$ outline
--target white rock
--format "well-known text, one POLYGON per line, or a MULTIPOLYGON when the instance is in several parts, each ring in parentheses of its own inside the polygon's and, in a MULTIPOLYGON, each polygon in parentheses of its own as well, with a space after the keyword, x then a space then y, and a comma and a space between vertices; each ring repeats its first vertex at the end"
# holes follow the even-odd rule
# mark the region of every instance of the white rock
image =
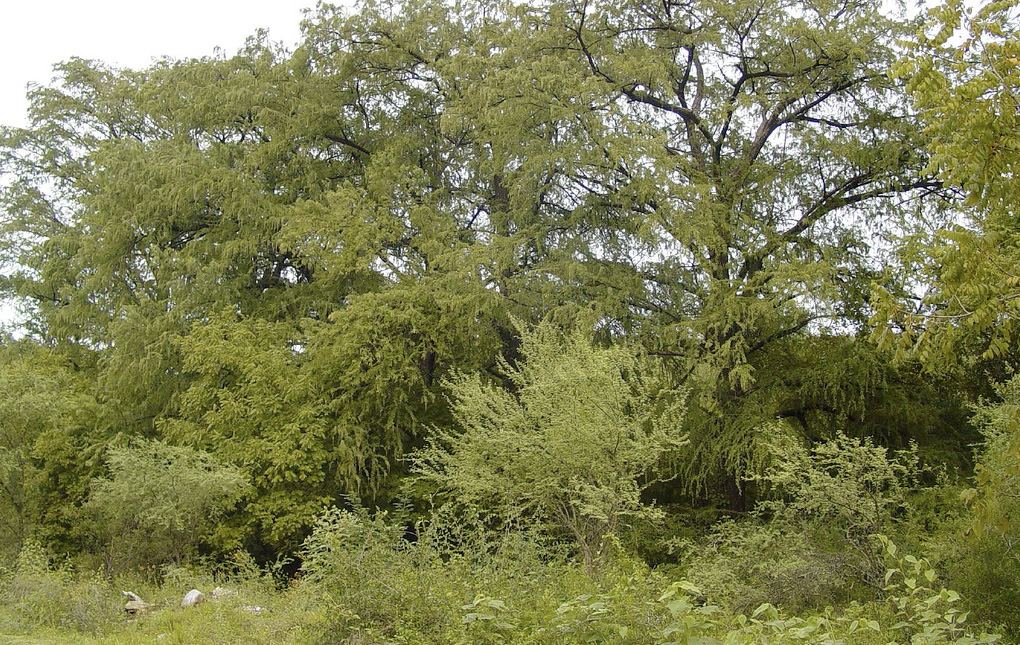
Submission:
POLYGON ((218 586, 209 593, 211 599, 216 600, 233 596, 234 596, 238 593, 234 591, 218 586))
POLYGON ((241 607, 242 610, 258 616, 264 613, 269 611, 269 609, 264 607, 252 605, 245 605, 241 607))
POLYGON ((203 593, 196 589, 191 589, 183 598, 180 606, 183 608, 191 607, 198 604, 206 599, 203 593))
POLYGON ((143 602, 139 596, 133 592, 129 591, 122 591, 122 595, 126 597, 131 601, 139 602, 143 602))

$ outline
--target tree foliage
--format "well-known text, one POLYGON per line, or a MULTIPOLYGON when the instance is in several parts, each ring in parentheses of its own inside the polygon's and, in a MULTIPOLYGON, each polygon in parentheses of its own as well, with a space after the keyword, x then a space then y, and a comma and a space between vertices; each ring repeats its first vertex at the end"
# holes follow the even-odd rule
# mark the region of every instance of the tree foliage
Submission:
POLYGON ((513 390, 507 391, 472 375, 456 374, 449 383, 457 432, 439 432, 429 446, 412 455, 417 480, 432 485, 439 494, 438 503, 448 502, 491 519, 499 530, 539 525, 570 538, 589 567, 600 563, 625 520, 653 514, 640 497, 658 463, 687 440, 681 429, 685 405, 683 393, 671 387, 658 368, 626 346, 596 347, 582 329, 564 337, 552 326, 545 324, 522 331, 521 364, 500 363, 513 390))
MULTIPOLYGON (((600 342, 637 347, 666 360, 670 380, 691 390, 690 443, 658 476, 675 482, 662 495, 707 494, 725 485, 735 509, 743 505, 741 484, 768 462, 763 430, 780 417, 789 432, 819 439, 840 430, 883 433, 894 441, 941 432, 950 404, 921 407, 949 390, 917 385, 916 374, 890 366, 860 337, 883 250, 876 241, 913 214, 907 201, 932 187, 926 153, 900 85, 884 72, 898 54, 896 40, 915 28, 874 1, 602 2, 563 0, 531 5, 489 0, 452 4, 430 0, 422 3, 368 3, 354 11, 323 4, 307 16, 300 45, 290 52, 257 33, 235 55, 156 63, 138 71, 75 58, 57 66, 55 83, 30 92, 31 126, 4 129, 0 146, 2 296, 19 298, 29 313, 28 332, 80 368, 97 402, 89 468, 60 483, 80 506, 105 445, 138 436, 190 447, 243 470, 254 488, 222 534, 263 553, 295 550, 320 509, 350 496, 388 505, 407 469, 403 457, 456 424, 440 384, 453 373, 491 378, 494 391, 512 392, 522 341, 511 319, 571 326, 590 319, 600 342)), ((884 279, 895 292, 903 278, 884 279)))
POLYGON ((246 478, 235 467, 218 463, 207 454, 185 447, 174 446, 158 441, 140 440, 129 446, 111 448, 107 455, 108 477, 94 479, 88 509, 96 514, 96 532, 106 543, 107 570, 117 570, 125 566, 156 565, 171 562, 181 564, 194 554, 200 540, 215 527, 218 519, 238 501, 247 485, 246 478))
POLYGON ((692 488, 714 472, 743 473, 755 458, 757 430, 781 411, 747 396, 768 387, 769 354, 782 353, 785 340, 831 324, 862 326, 867 315, 865 282, 879 268, 868 237, 897 226, 902 214, 897 197, 933 185, 921 171, 926 159, 898 87, 884 72, 895 56, 894 38, 907 32, 907 25, 885 16, 876 3, 667 3, 556 2, 542 8, 506 9, 512 18, 496 55, 484 64, 485 75, 463 91, 475 113, 481 115, 500 184, 511 198, 511 212, 562 221, 558 238, 543 245, 585 259, 580 266, 551 257, 540 266, 557 277, 551 287, 596 303, 615 327, 643 339, 655 352, 672 357, 696 390, 698 432, 692 433, 692 468, 683 474, 692 488))
POLYGON ((929 168, 958 195, 955 223, 912 244, 905 244, 903 254, 919 277, 911 294, 884 292, 878 318, 885 341, 898 340, 901 352, 916 355, 934 372, 968 354, 1003 360, 1013 353, 1019 280, 1013 271, 1017 258, 1017 229, 1015 221, 1020 120, 1016 94, 1020 83, 1020 35, 1017 2, 990 2, 976 8, 951 0, 932 8, 911 41, 909 55, 892 67, 894 74, 908 80, 907 88, 923 122, 931 156, 929 168))
MULTIPOLYGON (((0 359, 0 545, 36 538, 56 553, 106 555, 109 570, 245 549, 259 561, 304 552, 311 584, 337 597, 328 638, 503 642, 519 627, 523 639, 670 642, 678 637, 834 640, 880 623, 870 618, 789 618, 770 604, 873 603, 883 568, 871 534, 887 530, 914 541, 959 519, 942 509, 921 521, 902 477, 916 470, 887 451, 905 448, 948 481, 971 466, 970 441, 984 431, 972 501, 984 546, 954 566, 1010 550, 1018 449, 1013 380, 1019 346, 1015 331, 1017 105, 1020 57, 1016 0, 971 9, 950 0, 914 21, 879 0, 549 0, 532 4, 497 0, 368 2, 352 8, 321 4, 306 14, 300 43, 291 51, 256 33, 238 52, 127 69, 77 58, 58 64, 52 84, 31 88, 29 126, 0 129, 0 300, 17 300, 25 315, 24 340, 3 339, 0 359), (642 541, 668 566, 698 565, 760 607, 717 620, 674 587, 657 602, 628 600, 640 567, 614 554, 642 541), (561 572, 579 593, 523 612, 495 592, 539 588, 561 572), (672 546, 695 543, 704 559, 678 558, 672 546), (774 493, 769 513, 747 513, 774 493)), ((890 589, 910 638, 967 638, 949 594, 914 579, 930 567, 904 559, 903 590, 890 589)), ((1008 616, 1015 593, 993 594, 996 615, 1008 616)), ((957 495, 945 484, 923 504, 957 495)))
POLYGON ((46 478, 54 474, 46 464, 50 455, 41 454, 53 437, 62 435, 67 428, 73 428, 82 416, 88 417, 89 400, 82 380, 59 354, 46 349, 14 344, 0 348, 0 441, 0 538, 5 547, 0 553, 0 557, 11 559, 45 520, 53 521, 52 509, 45 509, 46 478))

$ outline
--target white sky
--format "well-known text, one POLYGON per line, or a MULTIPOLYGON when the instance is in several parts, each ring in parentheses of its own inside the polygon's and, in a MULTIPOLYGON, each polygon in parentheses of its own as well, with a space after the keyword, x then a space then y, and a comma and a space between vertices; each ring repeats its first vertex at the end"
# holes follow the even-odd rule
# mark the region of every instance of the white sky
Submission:
POLYGON ((259 28, 267 28, 271 38, 292 47, 299 39, 302 8, 315 4, 315 0, 165 0, 155 2, 134 0, 7 0, 0 12, 0 125, 24 125, 26 112, 25 89, 29 82, 47 84, 52 76, 52 65, 75 56, 100 60, 122 67, 145 67, 158 57, 188 58, 212 55, 217 46, 232 54, 259 28))
MULTIPOLYGON (((193 58, 212 55, 217 46, 232 55, 259 28, 268 28, 270 38, 292 48, 299 39, 303 8, 314 5, 316 0, 131 0, 6 0, 0 10, 0 126, 26 126, 26 87, 29 83, 48 84, 53 76, 52 65, 75 56, 103 61, 121 67, 141 68, 162 57, 193 58)), ((17 326, 17 318, 10 306, 0 301, 0 326, 17 326)))

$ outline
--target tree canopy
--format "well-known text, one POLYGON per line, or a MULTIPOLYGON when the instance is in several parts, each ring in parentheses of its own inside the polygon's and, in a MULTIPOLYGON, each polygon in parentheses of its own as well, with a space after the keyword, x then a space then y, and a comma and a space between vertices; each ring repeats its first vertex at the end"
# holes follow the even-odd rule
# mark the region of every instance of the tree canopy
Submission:
MULTIPOLYGON (((0 139, 2 296, 18 298, 28 313, 27 335, 68 363, 94 404, 79 436, 95 452, 87 468, 49 456, 38 463, 53 487, 78 491, 65 504, 84 505, 90 480, 104 475, 103 452, 127 439, 157 440, 198 451, 239 470, 252 487, 216 530, 223 544, 243 543, 266 552, 294 552, 322 508, 349 497, 390 504, 408 467, 405 457, 458 424, 471 425, 460 393, 481 378, 490 397, 526 400, 531 348, 512 320, 556 326, 664 363, 670 382, 689 388, 688 444, 653 478, 670 481, 662 496, 727 492, 739 508, 744 485, 770 457, 767 437, 774 427, 808 441, 857 432, 900 446, 912 438, 960 449, 966 435, 952 429, 965 410, 959 386, 919 376, 913 365, 895 365, 866 338, 876 283, 894 300, 916 284, 907 259, 889 272, 889 242, 957 180, 954 148, 924 146, 935 130, 923 131, 907 97, 925 84, 886 73, 899 60, 912 60, 899 43, 924 26, 897 16, 876 0, 761 0, 478 2, 367 3, 355 12, 323 3, 307 16, 300 45, 290 52, 258 33, 236 55, 157 63, 136 71, 76 58, 57 65, 56 83, 32 90, 29 127, 3 129, 0 139)), ((998 8, 982 26, 980 34, 1005 34, 998 8)), ((1015 75, 1006 46, 989 68, 1015 75)), ((639 401, 620 401, 622 419, 639 418, 639 401)), ((620 382, 599 381, 589 386, 616 391, 620 382)), ((981 188, 982 204, 1000 199, 981 188)))
POLYGON ((976 353, 986 358, 1007 359, 1014 353, 1018 287, 1020 282, 1012 270, 1017 258, 1017 171, 1020 124, 1016 92, 1020 84, 1020 34, 1017 2, 990 2, 975 10, 959 2, 947 2, 933 9, 912 37, 908 54, 891 69, 895 75, 908 79, 907 90, 918 111, 932 154, 928 169, 956 192, 952 224, 922 237, 923 249, 916 243, 903 245, 903 253, 921 278, 909 294, 887 293, 878 315, 879 332, 890 332, 886 340, 896 339, 934 371, 960 356, 976 353))

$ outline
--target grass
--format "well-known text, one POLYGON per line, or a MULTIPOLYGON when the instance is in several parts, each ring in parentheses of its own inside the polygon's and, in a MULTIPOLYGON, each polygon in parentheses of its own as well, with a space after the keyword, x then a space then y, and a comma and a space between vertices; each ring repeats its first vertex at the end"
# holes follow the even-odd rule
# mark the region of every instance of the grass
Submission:
MULTIPOLYGON (((94 625, 95 634, 84 634, 71 627, 36 627, 10 620, 10 608, 0 611, 0 643, 23 644, 92 644, 125 645, 159 642, 165 644, 210 643, 251 643, 256 644, 291 643, 297 645, 313 642, 299 625, 302 612, 290 602, 290 606, 277 611, 272 610, 256 615, 243 607, 250 602, 237 597, 214 601, 209 601, 194 607, 184 609, 174 606, 164 606, 139 617, 107 617, 99 624, 94 625)), ((276 596, 274 604, 279 607, 289 602, 289 594, 281 592, 276 596)), ((260 600, 265 607, 264 595, 260 593, 260 600)))

